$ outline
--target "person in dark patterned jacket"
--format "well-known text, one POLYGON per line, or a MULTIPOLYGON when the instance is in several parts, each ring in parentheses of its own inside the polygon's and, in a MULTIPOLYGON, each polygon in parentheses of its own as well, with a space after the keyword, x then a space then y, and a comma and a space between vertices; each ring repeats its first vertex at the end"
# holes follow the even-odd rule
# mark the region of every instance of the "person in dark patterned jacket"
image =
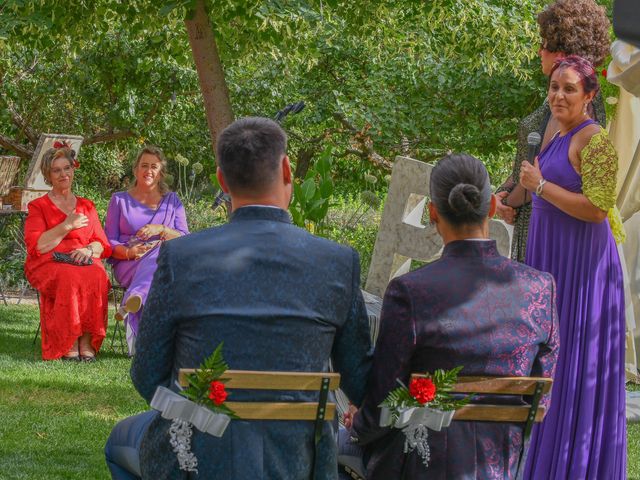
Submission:
POLYGON ((416 451, 404 454, 405 437, 402 430, 379 426, 380 404, 401 380, 407 386, 411 374, 463 366, 460 376, 553 376, 559 347, 553 276, 500 256, 488 233, 488 219, 495 212, 496 199, 491 193, 488 173, 480 161, 469 155, 452 154, 440 160, 431 173, 429 214, 445 244, 440 260, 391 280, 385 293, 381 317, 380 333, 376 345, 370 381, 362 408, 346 424, 351 423, 351 440, 363 447, 368 480, 425 478, 446 480, 497 479, 514 478, 522 445, 523 424, 480 422, 456 422, 439 432, 429 431, 430 461, 426 468, 416 451))
MULTIPOLYGON (((350 248, 313 235, 291 224, 287 208, 291 197, 292 173, 286 151, 286 135, 274 121, 261 118, 244 118, 225 128, 218 141, 218 178, 224 190, 230 193, 233 213, 229 224, 172 240, 161 247, 157 269, 141 321, 131 373, 136 390, 149 402, 158 386, 174 389, 179 368, 196 368, 223 341, 225 360, 233 370, 321 372, 332 368, 341 374, 341 387, 353 403, 361 404, 371 362, 371 347, 368 318, 360 289, 360 268, 358 254, 350 248)), ((105 449, 107 462, 114 478, 180 479, 189 477, 211 480, 272 479, 307 480, 311 478, 314 453, 314 421, 232 421, 220 439, 194 429, 190 448, 198 459, 197 474, 180 471, 169 441, 169 422, 153 410, 124 420, 115 427, 105 449)), ((338 423, 324 422, 324 429, 315 457, 315 479, 337 479, 335 435, 338 423)), ((234 390, 228 399, 235 401, 317 401, 317 392, 262 392, 234 390)))

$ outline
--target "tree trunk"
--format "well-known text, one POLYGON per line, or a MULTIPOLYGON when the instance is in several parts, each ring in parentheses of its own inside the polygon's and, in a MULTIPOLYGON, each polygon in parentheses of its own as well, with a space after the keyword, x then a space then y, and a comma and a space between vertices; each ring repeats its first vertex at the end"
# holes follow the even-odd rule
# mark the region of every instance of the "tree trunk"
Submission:
POLYGON ((215 154, 217 137, 220 132, 234 120, 233 114, 229 98, 229 94, 211 25, 205 7, 204 0, 197 0, 196 5, 191 17, 185 20, 186 27, 192 52, 198 75, 214 152, 215 154))

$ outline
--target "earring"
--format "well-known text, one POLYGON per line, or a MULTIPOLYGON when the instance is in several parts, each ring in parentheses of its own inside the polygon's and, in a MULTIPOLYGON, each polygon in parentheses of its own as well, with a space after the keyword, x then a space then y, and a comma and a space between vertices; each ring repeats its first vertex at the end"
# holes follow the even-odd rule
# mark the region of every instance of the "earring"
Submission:
POLYGON ((587 112, 588 102, 584 104, 583 111, 583 115, 587 115, 587 112))

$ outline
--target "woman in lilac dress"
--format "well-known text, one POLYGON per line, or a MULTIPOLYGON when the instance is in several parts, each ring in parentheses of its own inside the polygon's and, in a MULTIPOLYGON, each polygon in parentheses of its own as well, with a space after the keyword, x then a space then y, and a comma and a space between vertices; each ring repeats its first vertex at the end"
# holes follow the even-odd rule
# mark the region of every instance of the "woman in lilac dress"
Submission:
POLYGON ((160 242, 188 234, 188 230, 184 207, 175 193, 169 191, 163 180, 166 169, 166 161, 160 149, 153 147, 146 147, 138 154, 133 170, 135 181, 132 187, 127 191, 114 194, 111 199, 106 216, 105 231, 113 249, 111 261, 115 278, 126 290, 121 307, 115 316, 127 322, 127 340, 130 354, 134 354, 134 348, 141 312, 155 271, 160 242))
POLYGON ((525 477, 532 479, 626 479, 626 438, 624 376, 624 338, 625 328, 622 272, 614 237, 621 239, 623 232, 615 206, 616 192, 617 157, 605 131, 586 114, 598 88, 597 78, 591 63, 579 57, 571 56, 556 63, 550 77, 548 99, 552 114, 559 124, 559 130, 542 151, 534 165, 522 162, 520 183, 534 194, 525 263, 540 270, 552 273, 556 281, 560 331, 560 353, 552 393, 551 406, 543 424, 533 432, 525 477))

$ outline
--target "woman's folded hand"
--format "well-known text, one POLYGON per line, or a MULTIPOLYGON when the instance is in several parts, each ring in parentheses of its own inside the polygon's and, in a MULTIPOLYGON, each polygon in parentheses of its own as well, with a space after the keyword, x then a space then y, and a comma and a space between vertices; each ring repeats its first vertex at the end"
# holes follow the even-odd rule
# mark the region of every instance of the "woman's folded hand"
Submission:
POLYGON ((515 217, 516 213, 515 209, 508 206, 503 203, 504 199, 509 195, 509 192, 503 191, 496 194, 497 201, 496 206, 496 213, 498 217, 503 219, 507 224, 513 225, 515 221, 515 217))
POLYGON ((86 264, 92 261, 93 254, 91 250, 85 247, 77 249, 69 252, 70 257, 78 264, 86 264))
POLYGON ((136 236, 138 238, 145 241, 152 237, 161 235, 165 229, 164 225, 158 224, 147 224, 141 228, 137 231, 136 236))
POLYGON ((131 260, 137 260, 141 258, 148 251, 153 248, 154 244, 141 243, 129 248, 127 252, 127 258, 131 260))

